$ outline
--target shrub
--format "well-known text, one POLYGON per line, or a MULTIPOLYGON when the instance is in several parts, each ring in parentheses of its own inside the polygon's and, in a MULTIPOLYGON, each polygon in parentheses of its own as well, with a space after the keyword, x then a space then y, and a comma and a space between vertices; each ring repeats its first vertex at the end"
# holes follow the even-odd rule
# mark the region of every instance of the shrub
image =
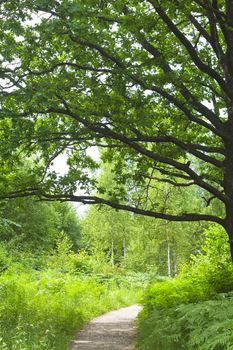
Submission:
POLYGON ((140 332, 140 349, 145 350, 151 349, 156 350, 166 349, 167 350, 178 350, 182 349, 189 350, 229 350, 233 348, 233 335, 232 331, 233 325, 233 300, 232 293, 228 295, 221 295, 218 300, 211 300, 193 304, 181 305, 178 307, 174 307, 167 309, 159 310, 155 309, 151 312, 149 317, 141 323, 140 332))
POLYGON ((233 282, 233 265, 230 261, 229 247, 226 234, 223 229, 213 224, 209 229, 205 231, 205 240, 202 248, 202 252, 192 259, 191 263, 183 268, 183 270, 179 276, 171 280, 166 281, 162 283, 152 283, 146 291, 143 300, 145 307, 140 316, 139 326, 140 332, 139 342, 141 350, 162 350, 160 349, 173 350, 183 349, 190 350, 218 350, 233 349, 233 337, 231 333, 233 322, 233 282))

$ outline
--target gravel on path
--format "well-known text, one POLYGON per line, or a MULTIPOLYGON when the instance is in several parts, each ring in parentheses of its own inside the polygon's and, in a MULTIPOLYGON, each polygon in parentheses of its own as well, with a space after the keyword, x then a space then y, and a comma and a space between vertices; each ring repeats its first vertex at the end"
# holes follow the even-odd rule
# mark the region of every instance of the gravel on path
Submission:
POLYGON ((136 336, 136 329, 134 323, 134 321, 142 308, 138 305, 132 305, 132 306, 113 311, 96 318, 83 328, 77 335, 77 339, 73 342, 72 349, 73 350, 135 350, 134 343, 136 336))

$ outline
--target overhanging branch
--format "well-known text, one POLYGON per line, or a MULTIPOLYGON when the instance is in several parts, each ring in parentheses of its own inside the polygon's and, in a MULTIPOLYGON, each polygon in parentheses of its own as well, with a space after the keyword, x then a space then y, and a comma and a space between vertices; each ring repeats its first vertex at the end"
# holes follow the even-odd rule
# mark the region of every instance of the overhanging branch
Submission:
MULTIPOLYGON (((72 112, 69 108, 66 102, 66 108, 50 108, 47 110, 41 111, 37 111, 36 114, 40 114, 55 113, 53 114, 68 116, 74 119, 79 123, 80 123, 88 129, 93 132, 104 136, 108 139, 118 141, 139 153, 140 154, 145 156, 150 159, 170 166, 188 175, 196 184, 210 193, 215 196, 224 203, 229 203, 229 198, 225 194, 221 192, 215 187, 203 180, 203 178, 197 174, 194 170, 190 168, 190 164, 188 163, 185 164, 173 159, 150 150, 137 143, 130 140, 130 137, 128 137, 124 134, 117 132, 105 125, 91 122, 81 116, 77 113, 72 112)), ((21 115, 27 116, 31 114, 26 112, 21 115)))
POLYGON ((171 19, 164 11, 161 6, 159 6, 157 1, 155 0, 148 0, 153 6, 158 15, 176 37, 186 49, 189 55, 193 62, 200 71, 206 74, 217 82, 222 89, 228 96, 232 97, 232 91, 230 91, 225 81, 214 69, 210 67, 201 60, 197 53, 195 49, 187 38, 179 29, 171 19))
POLYGON ((76 202, 89 205, 106 205, 113 208, 117 210, 122 210, 131 212, 140 215, 151 217, 158 219, 166 220, 176 222, 191 222, 208 221, 217 223, 223 226, 225 225, 224 219, 211 215, 192 213, 185 213, 178 215, 174 215, 158 212, 151 210, 146 210, 129 205, 123 204, 109 200, 96 196, 88 196, 84 195, 78 196, 79 195, 61 194, 50 194, 44 193, 34 189, 25 189, 25 193, 22 191, 5 194, 0 194, 0 199, 12 199, 20 197, 24 197, 35 196, 41 200, 50 201, 67 201, 76 202))

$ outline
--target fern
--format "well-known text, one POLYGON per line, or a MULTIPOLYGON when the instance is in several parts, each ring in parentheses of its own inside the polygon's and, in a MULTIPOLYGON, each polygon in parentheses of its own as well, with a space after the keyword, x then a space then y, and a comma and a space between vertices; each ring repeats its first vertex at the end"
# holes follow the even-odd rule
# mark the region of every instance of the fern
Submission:
POLYGON ((170 350, 177 350, 181 349, 188 350, 233 350, 233 298, 231 294, 229 295, 221 295, 218 300, 213 300, 192 304, 182 305, 178 307, 174 307, 167 309, 154 309, 146 320, 141 320, 140 327, 140 347, 144 350, 150 350, 148 349, 159 350, 163 349, 170 350))
POLYGON ((143 350, 233 350, 233 264, 229 262, 229 252, 226 234, 219 227, 214 225, 209 228, 205 233, 206 237, 203 247, 203 253, 195 257, 190 265, 186 266, 178 277, 161 283, 155 283, 150 286, 145 294, 144 303, 145 306, 140 318, 139 327, 139 346, 143 350), (222 254, 218 253, 222 250, 222 254))

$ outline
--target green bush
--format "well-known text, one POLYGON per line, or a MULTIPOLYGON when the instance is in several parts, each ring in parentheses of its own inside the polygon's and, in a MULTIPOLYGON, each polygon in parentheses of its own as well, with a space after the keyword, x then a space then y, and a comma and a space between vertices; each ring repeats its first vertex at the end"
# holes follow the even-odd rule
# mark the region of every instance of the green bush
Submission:
POLYGON ((230 261, 229 247, 226 234, 220 227, 213 225, 205 232, 205 241, 202 248, 202 253, 192 258, 192 262, 188 265, 184 267, 182 273, 176 278, 160 283, 156 282, 151 284, 146 291, 143 299, 144 309, 140 316, 139 325, 139 341, 140 349, 145 350, 162 350, 160 349, 173 350, 183 349, 192 350, 228 350, 233 349, 233 336, 231 335, 233 323, 233 265, 230 261))
POLYGON ((144 301, 144 304, 148 309, 156 307, 163 308, 167 308, 181 304, 185 303, 196 302, 201 300, 205 300, 209 295, 213 294, 213 290, 211 286, 207 284, 202 283, 194 279, 189 278, 185 279, 183 276, 170 280, 162 282, 164 283, 158 282, 153 284, 146 290, 143 301, 144 301))
POLYGON ((201 301, 209 299, 217 293, 225 293, 233 290, 233 264, 230 262, 229 247, 226 234, 221 227, 214 225, 205 231, 205 240, 202 249, 202 253, 192 258, 191 263, 185 266, 179 276, 163 283, 154 283, 150 285, 145 294, 144 301, 145 306, 149 308, 158 307, 170 307, 185 303, 189 303, 201 301))
POLYGON ((2 244, 0 244, 0 273, 8 269, 12 263, 12 260, 8 252, 7 251, 6 247, 2 244))
POLYGON ((151 312, 149 317, 141 324, 140 331, 140 349, 145 350, 151 349, 156 350, 166 349, 167 350, 178 350, 182 349, 189 350, 228 350, 233 349, 233 335, 232 331, 233 325, 233 299, 232 294, 218 296, 218 300, 211 300, 194 304, 188 304, 161 310, 155 309, 151 312))
POLYGON ((102 273, 106 274, 116 272, 117 268, 111 266, 106 260, 105 254, 101 253, 97 253, 94 255, 90 255, 84 250, 74 253, 73 248, 73 244, 67 235, 62 232, 57 236, 55 244, 55 249, 51 252, 51 256, 46 258, 47 262, 47 267, 56 271, 64 273, 81 274, 91 274, 102 273))

